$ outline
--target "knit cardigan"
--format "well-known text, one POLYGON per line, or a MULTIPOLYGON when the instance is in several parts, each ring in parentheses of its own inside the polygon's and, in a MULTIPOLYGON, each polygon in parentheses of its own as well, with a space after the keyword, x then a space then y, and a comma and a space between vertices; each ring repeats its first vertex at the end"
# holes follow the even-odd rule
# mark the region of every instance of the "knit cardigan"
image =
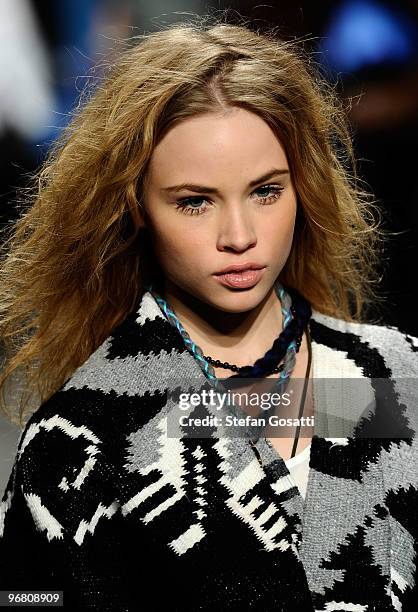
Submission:
MULTIPOLYGON (((169 323, 151 293, 145 291, 136 307, 51 398, 30 416, 20 436, 15 462, 0 505, 0 590, 63 590, 64 608, 73 610, 130 611, 168 607, 172 610, 349 611, 415 611, 418 528, 418 447, 415 434, 406 439, 329 438, 313 435, 306 500, 290 482, 285 462, 271 445, 260 443, 257 448, 244 438, 175 438, 167 436, 168 391, 181 377, 206 378, 198 362, 188 350, 178 330, 169 323)), ((348 322, 313 311, 311 325, 313 377, 387 378, 396 407, 406 424, 412 423, 417 409, 401 381, 418 377, 418 340, 393 327, 348 322)))

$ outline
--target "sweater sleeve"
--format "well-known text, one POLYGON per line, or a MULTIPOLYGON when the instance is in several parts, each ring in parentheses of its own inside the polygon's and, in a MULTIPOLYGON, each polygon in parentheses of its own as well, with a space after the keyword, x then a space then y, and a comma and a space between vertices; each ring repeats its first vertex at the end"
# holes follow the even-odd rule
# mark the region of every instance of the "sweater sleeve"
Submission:
POLYGON ((106 610, 129 610, 124 581, 123 561, 125 557, 124 548, 123 519, 114 486, 115 479, 114 470, 107 460, 99 437, 84 425, 77 426, 57 414, 30 419, 21 436, 13 468, 0 505, 0 590, 62 590, 64 608, 75 610, 87 609, 106 610))

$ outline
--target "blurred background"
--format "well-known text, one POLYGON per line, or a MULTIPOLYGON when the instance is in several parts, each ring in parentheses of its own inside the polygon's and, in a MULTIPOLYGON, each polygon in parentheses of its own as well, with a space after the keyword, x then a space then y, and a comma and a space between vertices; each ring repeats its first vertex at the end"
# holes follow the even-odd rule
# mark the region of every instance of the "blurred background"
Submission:
MULTIPOLYGON (((196 0, 0 0, 0 226, 17 218, 16 190, 25 184, 27 174, 38 167, 49 147, 67 121, 91 68, 102 58, 111 56, 118 41, 188 19, 191 14, 213 12, 229 8, 231 21, 238 14, 251 20, 255 26, 278 26, 278 34, 287 39, 303 37, 305 49, 314 53, 315 61, 322 66, 342 98, 354 100, 348 113, 352 127, 359 174, 375 195, 383 215, 385 228, 397 233, 389 242, 382 268, 381 290, 386 297, 382 321, 418 337, 417 309, 414 305, 415 267, 418 263, 418 194, 416 165, 418 142, 418 0, 332 0, 313 1, 281 0, 266 4, 252 1, 204 2, 196 0)), ((19 431, 0 415, 0 500, 14 458, 19 431)))

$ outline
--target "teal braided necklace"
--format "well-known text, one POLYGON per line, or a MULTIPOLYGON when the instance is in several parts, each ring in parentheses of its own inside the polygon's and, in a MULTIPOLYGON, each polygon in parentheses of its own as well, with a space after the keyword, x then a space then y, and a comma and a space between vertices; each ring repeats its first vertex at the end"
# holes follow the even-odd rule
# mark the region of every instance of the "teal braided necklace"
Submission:
MULTIPOLYGON (((155 289, 152 283, 145 286, 145 289, 150 292, 158 304, 166 319, 179 331, 188 350, 194 356, 206 377, 218 391, 225 391, 225 388, 217 377, 214 369, 205 357, 201 348, 195 344, 179 320, 174 311, 167 302, 155 289)), ((274 388, 279 389, 282 393, 286 388, 288 383, 296 362, 296 354, 299 348, 295 340, 292 340, 289 345, 283 361, 283 368, 275 382, 274 388)), ((293 317, 291 310, 292 300, 290 295, 277 280, 274 286, 280 301, 283 318, 283 330, 293 317)))

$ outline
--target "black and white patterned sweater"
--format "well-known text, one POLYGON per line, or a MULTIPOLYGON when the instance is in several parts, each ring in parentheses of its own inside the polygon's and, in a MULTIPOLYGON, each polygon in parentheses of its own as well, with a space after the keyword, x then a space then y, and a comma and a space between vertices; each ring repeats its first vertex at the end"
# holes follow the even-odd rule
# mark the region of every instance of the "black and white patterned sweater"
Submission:
MULTIPOLYGON (((287 466, 272 446, 260 444, 260 456, 245 438, 171 438, 167 436, 168 391, 174 377, 204 377, 201 367, 186 347, 180 334, 164 317, 155 299, 146 291, 139 304, 65 384, 30 417, 19 440, 16 458, 0 507, 0 590, 63 590, 64 608, 131 611, 167 607, 172 610, 355 611, 415 610, 418 527, 418 447, 416 439, 331 439, 313 436, 308 484, 305 502, 296 487, 289 485, 287 466)), ((418 340, 390 327, 349 323, 314 311, 311 323, 313 377, 387 378, 405 423, 412 421, 418 406, 410 404, 401 377, 418 378, 418 340)))

